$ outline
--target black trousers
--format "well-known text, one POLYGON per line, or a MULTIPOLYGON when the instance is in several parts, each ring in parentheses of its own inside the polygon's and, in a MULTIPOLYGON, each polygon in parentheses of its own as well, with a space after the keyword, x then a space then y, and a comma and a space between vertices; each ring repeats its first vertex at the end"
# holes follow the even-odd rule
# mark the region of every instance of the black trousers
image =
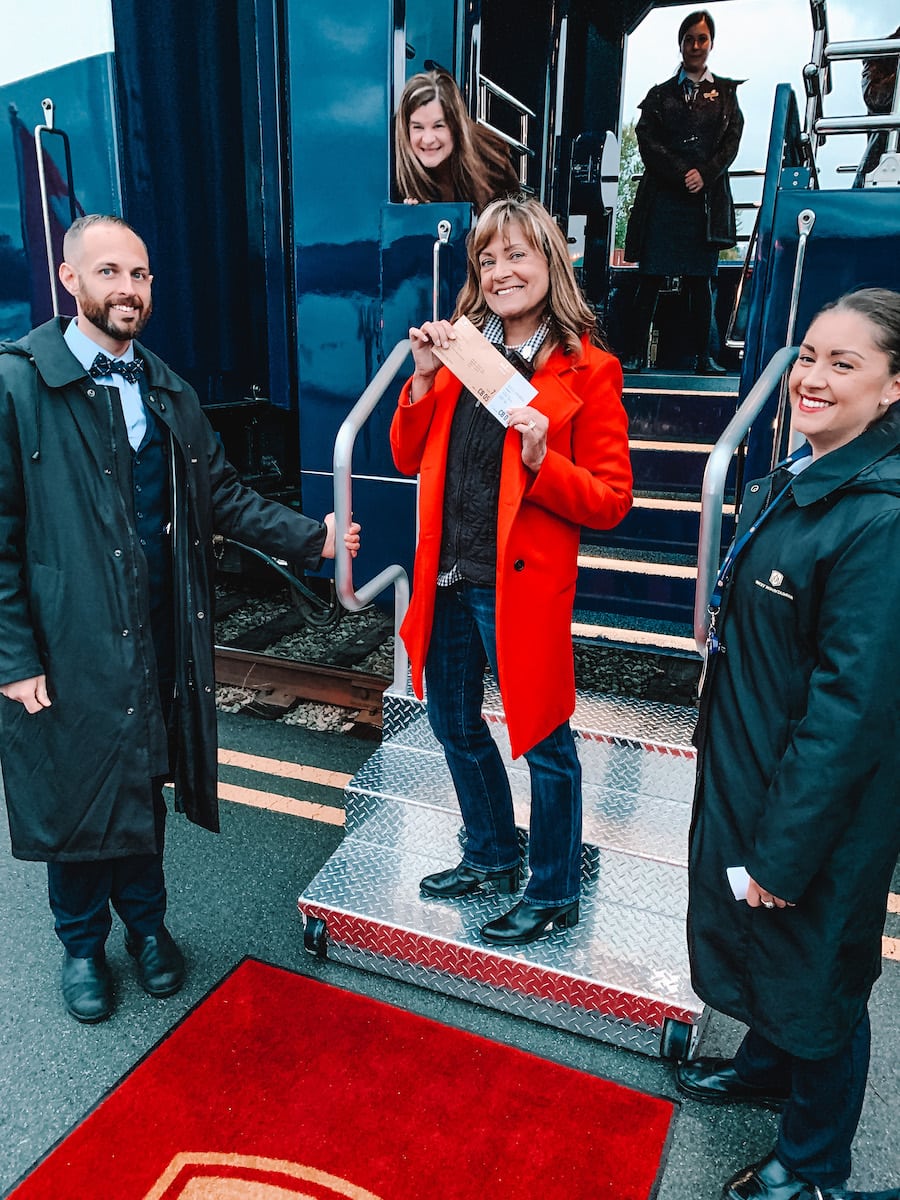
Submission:
POLYGON ((93 957, 102 955, 112 922, 111 907, 116 911, 129 931, 137 937, 154 936, 163 922, 166 910, 166 893, 163 866, 163 850, 166 809, 162 793, 162 780, 154 780, 154 813, 159 849, 158 853, 89 862, 48 863, 48 894, 57 936, 73 957, 93 957))
POLYGON ((862 1110, 869 1064, 871 1036, 869 1018, 866 1011, 841 1050, 828 1058, 816 1060, 802 1059, 783 1051, 752 1030, 748 1032, 734 1059, 735 1070, 745 1082, 790 1088, 790 1097, 781 1116, 775 1153, 780 1161, 803 1180, 825 1189, 841 1186, 851 1174, 851 1147, 862 1110))

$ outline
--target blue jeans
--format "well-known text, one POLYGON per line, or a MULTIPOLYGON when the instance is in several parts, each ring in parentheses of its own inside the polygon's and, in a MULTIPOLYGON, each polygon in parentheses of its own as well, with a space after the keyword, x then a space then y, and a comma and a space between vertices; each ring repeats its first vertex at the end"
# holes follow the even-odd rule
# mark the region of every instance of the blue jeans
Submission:
MULTIPOLYGON (((463 863, 487 872, 514 868, 519 862, 519 851, 509 782, 500 753, 482 715, 485 665, 489 662, 496 679, 495 590, 464 583, 437 589, 433 628, 425 669, 428 717, 432 728, 445 753, 467 833, 463 863)), ((582 816, 581 770, 571 729, 566 722, 524 754, 531 776, 530 877, 522 900, 538 906, 557 906, 577 901, 580 892, 582 816)))
POLYGON ((851 1147, 863 1107, 870 1052, 870 1022, 866 1011, 846 1044, 836 1055, 820 1060, 801 1059, 780 1049, 750 1029, 733 1060, 738 1076, 749 1083, 790 1087, 790 1097, 781 1116, 776 1151, 779 1160, 803 1180, 825 1189, 839 1187, 848 1179, 851 1171, 851 1147))

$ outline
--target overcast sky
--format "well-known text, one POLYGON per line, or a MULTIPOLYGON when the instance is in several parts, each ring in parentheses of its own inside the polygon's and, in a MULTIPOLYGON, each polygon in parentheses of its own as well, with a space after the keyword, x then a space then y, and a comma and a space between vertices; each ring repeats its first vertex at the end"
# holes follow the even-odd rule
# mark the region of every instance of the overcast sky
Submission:
MULTIPOLYGON (((716 23, 716 41, 708 63, 712 72, 744 80, 738 94, 746 124, 736 168, 764 167, 775 87, 781 82, 793 84, 803 122, 805 100, 801 70, 811 57, 813 33, 808 0, 716 0, 706 3, 691 3, 653 11, 628 41, 622 122, 637 119, 638 105, 652 85, 672 76, 680 61, 676 36, 682 18, 698 8, 708 7, 716 23)), ((885 37, 900 24, 900 0, 827 0, 829 40, 852 41, 885 37)), ((860 63, 842 62, 832 65, 833 91, 824 99, 827 116, 864 115, 860 86, 860 63)), ((830 138, 818 155, 824 186, 849 186, 851 176, 835 176, 832 169, 839 164, 856 164, 862 156, 866 138, 861 134, 830 138)))

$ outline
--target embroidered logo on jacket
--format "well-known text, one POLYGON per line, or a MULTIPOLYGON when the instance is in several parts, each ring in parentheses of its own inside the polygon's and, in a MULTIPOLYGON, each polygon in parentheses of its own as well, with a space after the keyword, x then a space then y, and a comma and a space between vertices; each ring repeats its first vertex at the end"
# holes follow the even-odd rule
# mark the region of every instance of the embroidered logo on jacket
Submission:
POLYGON ((772 569, 766 583, 758 579, 754 581, 757 586, 769 592, 790 600, 794 600, 794 594, 782 589, 785 577, 783 573, 776 569, 772 569))

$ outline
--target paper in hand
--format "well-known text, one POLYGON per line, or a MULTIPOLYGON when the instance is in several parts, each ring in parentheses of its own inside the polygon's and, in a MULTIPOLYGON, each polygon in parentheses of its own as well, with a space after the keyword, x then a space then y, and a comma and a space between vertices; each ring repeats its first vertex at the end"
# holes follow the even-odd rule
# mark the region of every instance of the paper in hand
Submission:
POLYGON ((453 326, 456 337, 446 349, 432 346, 432 352, 505 427, 509 425, 509 409, 529 404, 538 392, 466 317, 461 317, 453 326))

